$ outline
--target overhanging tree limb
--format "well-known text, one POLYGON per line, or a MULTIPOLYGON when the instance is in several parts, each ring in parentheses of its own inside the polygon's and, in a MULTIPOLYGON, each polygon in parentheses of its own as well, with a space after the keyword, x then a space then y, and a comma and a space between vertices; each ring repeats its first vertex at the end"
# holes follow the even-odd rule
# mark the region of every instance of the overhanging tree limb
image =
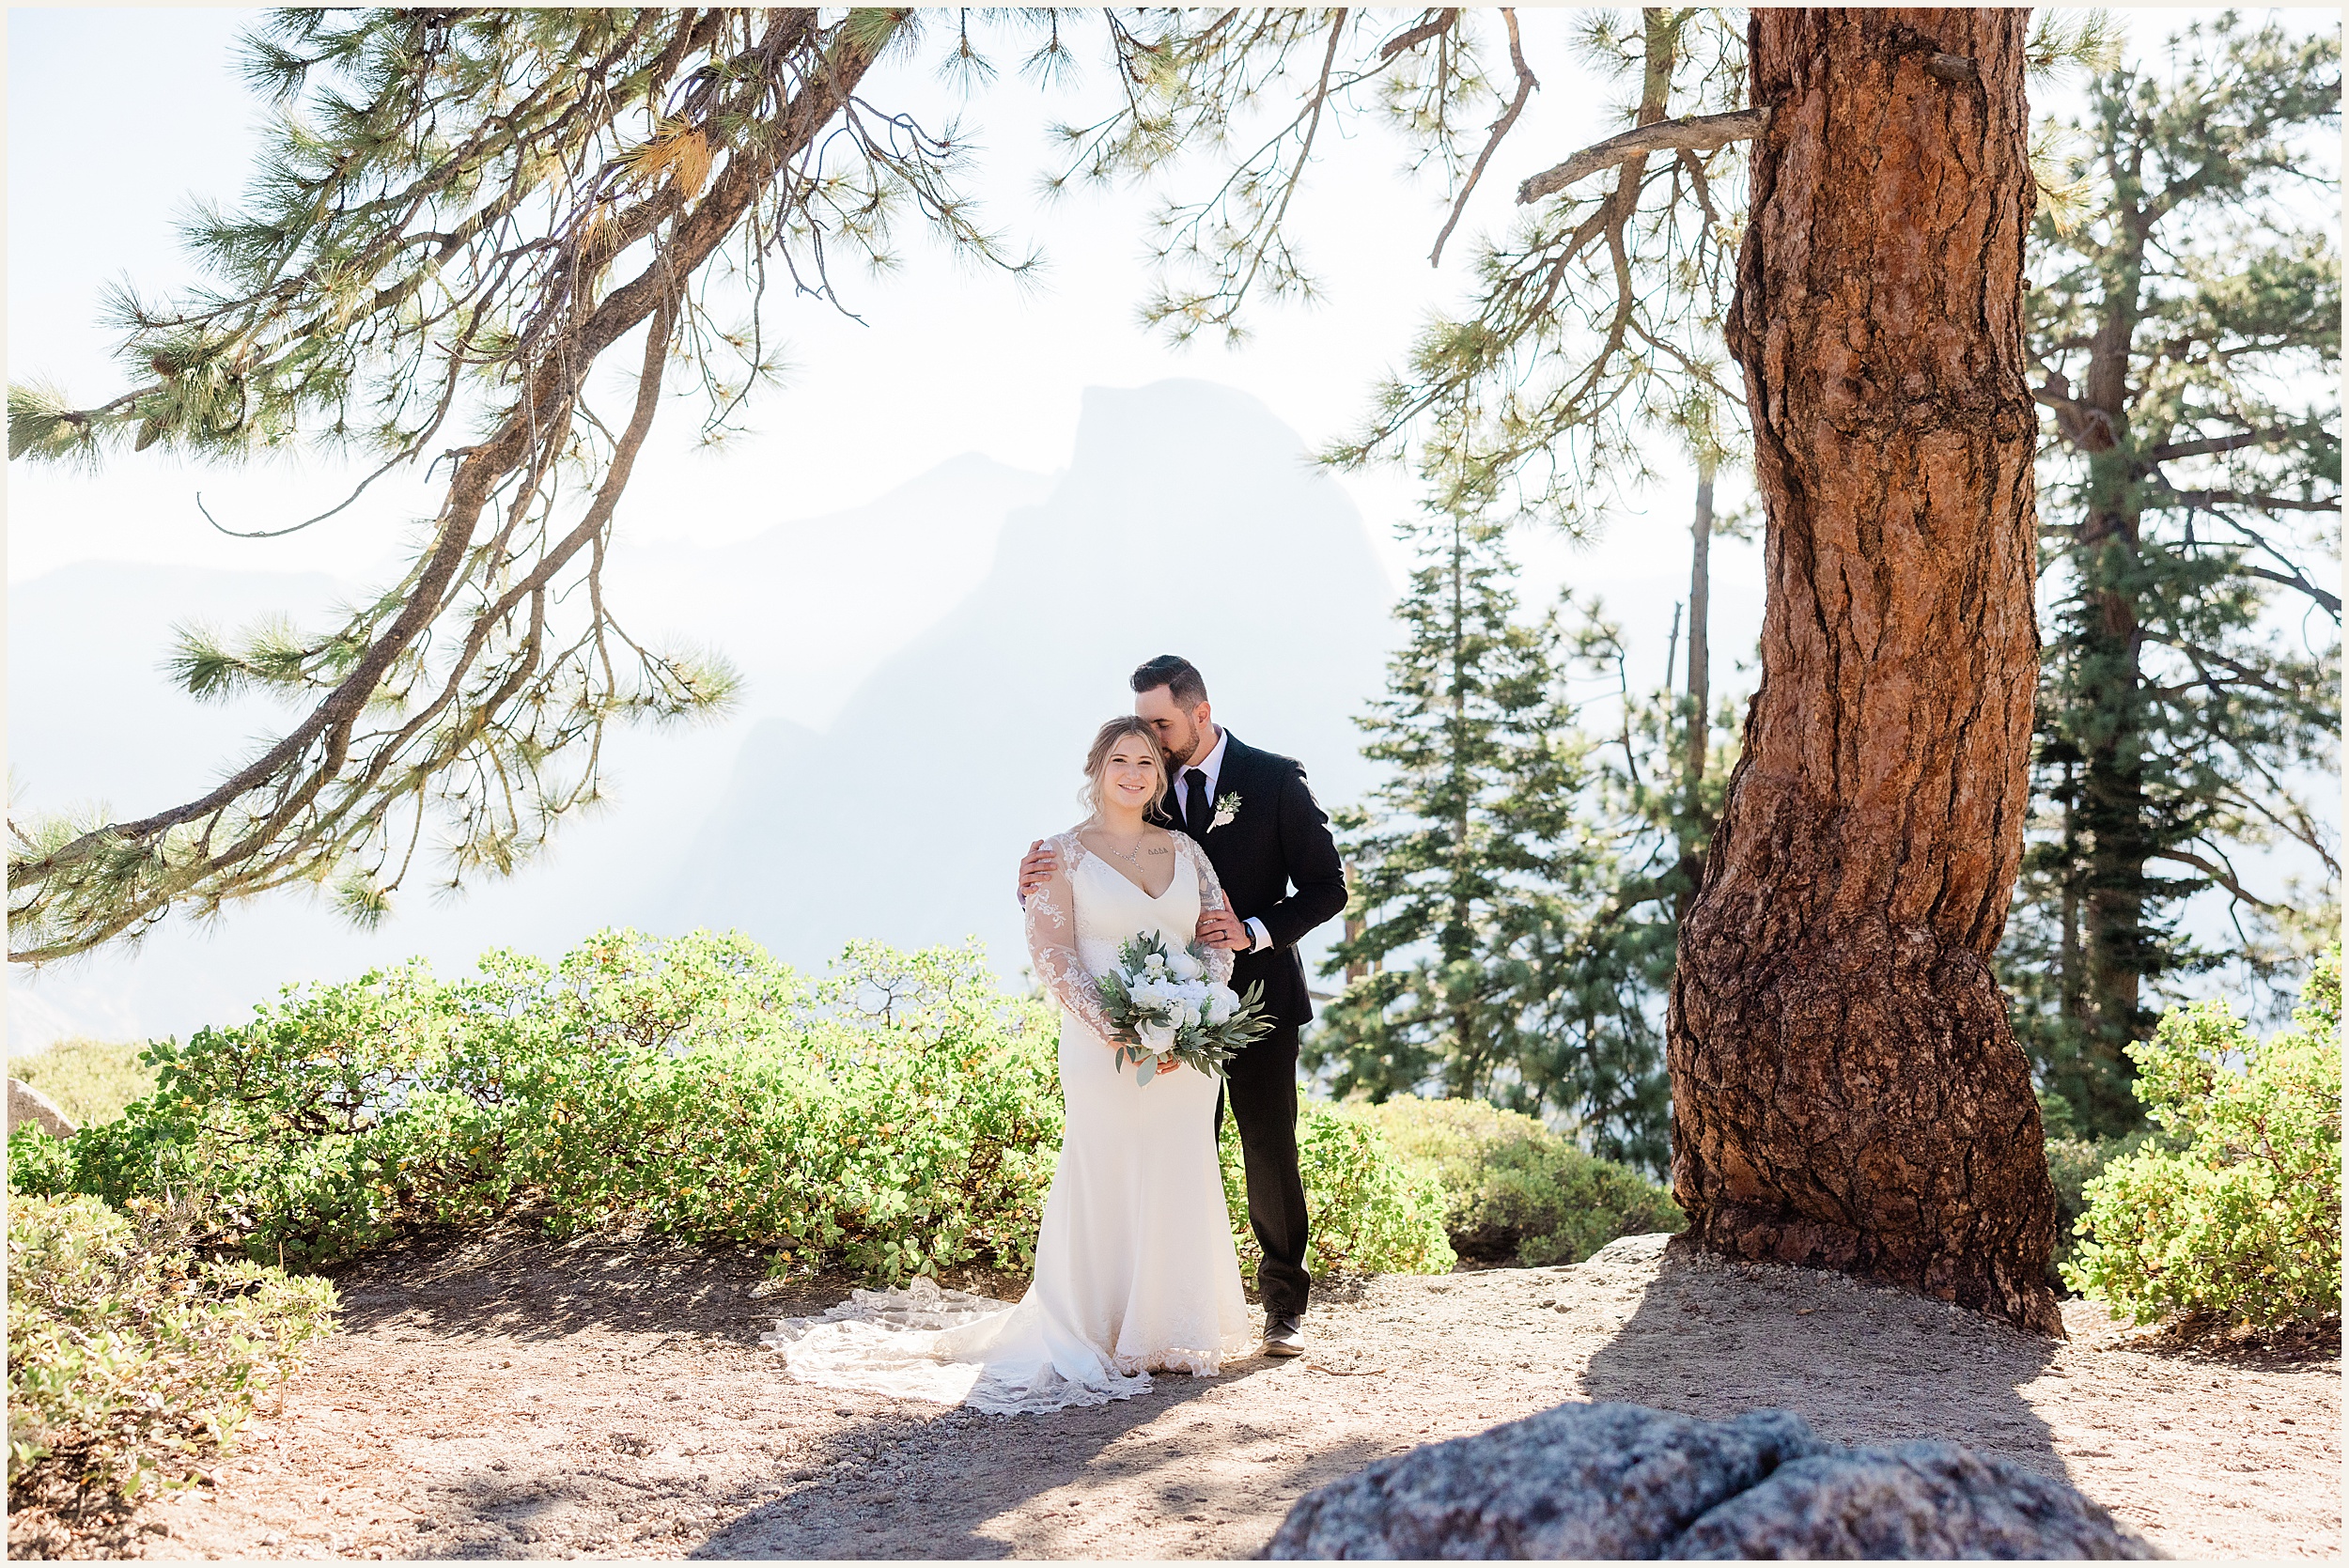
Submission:
POLYGON ((2339 498, 2309 499, 2229 489, 2185 490, 2164 486, 2158 488, 2165 504, 2181 507, 2209 507, 2237 505, 2270 511, 2337 512, 2342 507, 2339 498))
POLYGON ((1766 125, 1768 109, 1759 107, 1664 121, 1637 127, 1585 148, 1564 162, 1521 181, 1516 198, 1519 205, 1530 204, 1635 156, 1672 150, 1713 151, 1733 142, 1757 136, 1766 125))
POLYGON ((430 534, 409 570, 337 629, 298 641, 265 634, 241 651, 190 632, 173 662, 195 695, 268 686, 303 701, 308 712, 260 756, 194 800, 129 821, 12 820, 10 956, 38 964, 141 931, 179 903, 203 910, 294 881, 335 882, 346 913, 371 920, 404 877, 428 814, 446 823, 453 885, 474 868, 511 869, 575 806, 599 798, 602 726, 613 717, 685 718, 723 704, 735 679, 721 660, 644 648, 614 623, 599 586, 605 545, 673 357, 698 367, 718 423, 741 400, 711 356, 735 354, 754 380, 768 373, 758 337, 714 326, 705 271, 732 253, 755 322, 768 255, 805 253, 820 277, 826 243, 870 246, 891 201, 910 198, 949 241, 1003 260, 943 179, 957 149, 895 116, 869 124, 849 107, 859 80, 917 20, 903 12, 711 9, 667 12, 276 12, 263 28, 351 65, 288 127, 245 212, 204 214, 190 235, 227 287, 170 311, 123 302, 138 390, 87 410, 40 390, 10 388, 11 451, 30 458, 86 459, 130 432, 218 458, 309 438, 414 458, 450 411, 462 408, 489 432, 459 451, 430 534), (633 333, 646 334, 631 416, 618 431, 599 418, 585 389, 601 356, 633 333), (585 473, 588 503, 573 519, 555 474, 585 473))
POLYGON ((1499 119, 1492 126, 1489 137, 1459 190, 1448 218, 1437 239, 1430 256, 1430 267, 1439 266, 1445 244, 1456 226, 1490 159, 1510 132, 1539 84, 1525 60, 1516 10, 1504 7, 1501 12, 1506 28, 1512 64, 1517 80, 1517 92, 1499 119))

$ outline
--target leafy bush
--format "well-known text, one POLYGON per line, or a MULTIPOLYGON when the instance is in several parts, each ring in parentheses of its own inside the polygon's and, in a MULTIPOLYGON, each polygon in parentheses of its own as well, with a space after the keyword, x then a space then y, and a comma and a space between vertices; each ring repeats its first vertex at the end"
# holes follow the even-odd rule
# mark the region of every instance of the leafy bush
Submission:
MULTIPOLYGON (((553 1234, 635 1224, 699 1242, 769 1246, 789 1268, 841 1265, 892 1282, 962 1262, 1026 1269, 1062 1137, 1055 1020, 1042 1005, 1001 992, 974 946, 911 955, 860 943, 823 984, 809 984, 743 938, 698 933, 667 941, 619 930, 599 934, 555 965, 501 951, 484 957, 475 979, 445 984, 418 962, 341 984, 290 988, 247 1024, 150 1048, 159 1091, 118 1122, 79 1133, 61 1155, 30 1151, 11 1168, 30 1191, 89 1191, 117 1203, 167 1191, 190 1196, 205 1240, 311 1265, 340 1259, 418 1226, 469 1224, 523 1204, 538 1209, 553 1234)), ((1376 1147, 1320 1133, 1308 1166, 1332 1265, 1395 1268, 1434 1254, 1409 1229, 1408 1187, 1376 1147)))
POLYGON ((1443 1197, 1446 1232, 1460 1255, 1483 1261, 1537 1265, 1580 1262, 1618 1236, 1679 1231, 1686 1220, 1664 1188, 1626 1167, 1591 1156, 1534 1118, 1478 1101, 1396 1097, 1377 1105, 1349 1106, 1346 1112, 1380 1128, 1401 1157, 1437 1185, 1443 1197))
POLYGON ((55 1042, 39 1052, 9 1058, 8 1073, 44 1094, 78 1128, 117 1119, 132 1104, 154 1092, 156 1072, 143 1061, 141 1044, 79 1038, 55 1042))
POLYGON ((2060 1281, 2063 1265, 2077 1262, 2081 1220, 2090 1211, 2087 1188, 2111 1163, 2148 1145, 2170 1147, 2155 1128, 2144 1128, 2118 1138, 2090 1139, 2068 1136, 2049 1136, 2045 1146, 2056 1201, 2056 1244, 2052 1263, 2060 1281))
MULTIPOLYGON (((1316 1277, 1335 1273, 1447 1273, 1457 1260, 1443 1231, 1441 1196, 1431 1180, 1398 1157, 1381 1133, 1346 1109, 1310 1100, 1301 1104, 1298 1131, 1299 1168, 1307 1198, 1308 1226, 1307 1269, 1316 1277)), ((1253 1280, 1263 1255, 1248 1223, 1244 1172, 1235 1121, 1227 1114, 1221 1129, 1220 1150, 1226 1201, 1244 1277, 1253 1280)))
MULTIPOLYGON (((44 1471, 132 1498, 149 1485, 171 1483, 206 1451, 225 1446, 252 1409, 257 1394, 292 1374, 310 1342, 329 1331, 337 1301, 327 1281, 297 1278, 248 1261, 201 1262, 185 1249, 172 1214, 148 1203, 137 1223, 91 1197, 39 1198, 10 1191, 7 1231, 9 1477, 11 1488, 44 1471)), ((57 1144, 43 1133, 10 1140, 57 1144)))
POLYGON ((2318 960, 2290 1027, 2261 1045, 2222 999, 2206 1001, 2166 1013, 2153 1040, 2127 1048, 2140 1073, 2135 1090, 2179 1148, 2143 1147, 2112 1161, 2086 1188, 2085 1240, 2063 1273, 2067 1283, 2143 1325, 2176 1312, 2265 1327, 2338 1311, 2341 1297, 2341 1056, 2339 948, 2318 960))

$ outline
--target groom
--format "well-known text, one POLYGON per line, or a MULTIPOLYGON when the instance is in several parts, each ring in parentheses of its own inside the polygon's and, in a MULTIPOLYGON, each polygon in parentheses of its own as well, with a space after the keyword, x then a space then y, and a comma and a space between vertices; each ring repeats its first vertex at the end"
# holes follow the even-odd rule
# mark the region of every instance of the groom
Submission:
MULTIPOLYGON (((1299 1034, 1313 1014, 1297 941, 1344 910, 1347 897, 1341 859, 1299 763, 1246 745, 1215 723, 1202 675, 1187 660, 1165 654, 1140 666, 1131 676, 1135 712, 1156 729, 1174 776, 1162 805, 1170 821, 1203 846, 1226 894, 1228 909, 1202 913, 1198 939, 1235 952, 1234 989, 1263 983, 1263 1006, 1273 1026, 1229 1062, 1217 1110, 1218 1137, 1227 1098, 1237 1125, 1245 1170, 1250 1222, 1264 1255, 1257 1278, 1267 1313, 1266 1352, 1295 1357, 1304 1349, 1301 1325, 1311 1282, 1306 1267, 1307 1215, 1297 1149, 1299 1034)), ((1054 857, 1038 843, 1020 865, 1020 901, 1051 877, 1054 857)))

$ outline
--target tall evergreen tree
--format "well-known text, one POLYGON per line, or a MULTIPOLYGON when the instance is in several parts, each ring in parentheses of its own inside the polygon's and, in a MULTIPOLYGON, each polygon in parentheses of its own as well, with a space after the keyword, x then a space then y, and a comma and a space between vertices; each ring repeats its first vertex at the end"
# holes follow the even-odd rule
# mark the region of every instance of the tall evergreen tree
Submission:
POLYGON ((1334 1067, 1337 1091, 1494 1097, 1532 1110, 1556 1101, 1556 1084, 1527 1079, 1529 1016, 1543 999, 1543 950, 1599 859, 1571 812, 1583 782, 1583 748, 1561 697, 1555 621, 1520 622, 1501 528, 1457 505, 1415 530, 1422 561, 1396 613, 1408 634, 1390 666, 1390 691, 1360 722, 1370 737, 1363 754, 1392 770, 1368 807, 1339 813, 1343 848, 1354 864, 1355 915, 1330 963, 1355 971, 1307 1058, 1315 1067, 1334 1067))
POLYGON ((2275 939, 2337 904, 2338 844, 2314 797, 2338 783, 2340 416, 2339 34, 2246 26, 2231 16, 2181 36, 2167 71, 2112 70, 2092 81, 2087 116, 2070 125, 2086 218, 2068 226, 2040 218, 2028 330, 2044 414, 2042 571, 2052 611, 2037 711, 2037 817, 2004 968, 2043 1079, 2086 1133, 2117 1135, 2142 1120, 2125 1045, 2149 1035, 2162 977, 2217 962, 2177 927, 2181 902, 2206 888, 2223 891, 2253 964, 2285 956, 2275 939), (2292 845, 2322 867, 2326 885, 2295 895, 2243 870, 2245 850, 2292 845))

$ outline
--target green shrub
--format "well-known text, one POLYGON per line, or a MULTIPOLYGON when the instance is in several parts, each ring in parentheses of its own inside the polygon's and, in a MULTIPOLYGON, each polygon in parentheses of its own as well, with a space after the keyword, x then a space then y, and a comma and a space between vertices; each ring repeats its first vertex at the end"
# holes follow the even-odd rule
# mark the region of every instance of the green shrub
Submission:
POLYGON ((154 1069, 143 1061, 141 1044, 78 1038, 59 1041, 38 1052, 8 1058, 8 1074, 40 1091, 79 1128, 117 1119, 132 1103, 152 1094, 157 1083, 154 1069))
POLYGON ((2082 1244, 2063 1272, 2066 1283, 2142 1325, 2176 1312, 2263 1327, 2338 1311, 2341 1297, 2341 1086, 2340 955, 2338 947, 2317 962, 2290 1027, 2261 1045, 2222 999, 2203 1001, 2166 1013, 2153 1040, 2127 1048, 2140 1073, 2135 1089, 2177 1148, 2144 1147, 2113 1160, 2087 1186, 2082 1244))
POLYGON ((1397 1097, 1377 1105, 1347 1106, 1347 1112, 1381 1128, 1398 1154, 1437 1185, 1443 1196, 1445 1231, 1460 1255, 1483 1261, 1537 1265, 1580 1262, 1621 1235, 1679 1231, 1686 1221, 1665 1189, 1626 1167, 1594 1157, 1532 1117, 1469 1100, 1397 1097))
MULTIPOLYGON (((418 962, 342 984, 292 987, 247 1024, 149 1048, 160 1087, 118 1122, 80 1132, 63 1151, 12 1152, 12 1170, 29 1191, 87 1191, 117 1203, 171 1191, 194 1203, 201 1238, 262 1258, 323 1265, 422 1226, 464 1225, 527 1204, 555 1234, 637 1224, 691 1241, 770 1247, 784 1267, 841 1265, 891 1282, 963 1262, 1027 1269, 1063 1132, 1054 1019, 1041 1004, 1004 995, 973 947, 909 955, 860 943, 823 984, 809 984, 743 938, 699 933, 665 941, 617 930, 598 935, 554 966, 502 951, 484 957, 475 979, 443 983, 418 962)), ((1338 1129, 1304 1139, 1324 1265, 1363 1268, 1448 1266, 1439 1229, 1412 1230, 1412 1190, 1378 1144, 1338 1129)))
POLYGON ((2056 1202, 2056 1243, 2052 1263, 2061 1281, 2062 1265, 2078 1261, 2079 1222, 2091 1209, 2087 1192, 2090 1184, 2116 1160, 2149 1146, 2167 1148, 2170 1145, 2155 1128, 2143 1128, 2118 1138, 2090 1139, 2069 1136, 2050 1136, 2045 1144, 2056 1202))
MULTIPOLYGON (((1436 1274, 1450 1272, 1456 1260, 1443 1230, 1441 1196, 1431 1180, 1398 1157, 1380 1132, 1344 1108, 1308 1100, 1301 1104, 1298 1130, 1299 1171, 1306 1191, 1308 1217, 1307 1269, 1314 1275, 1388 1273, 1436 1274)), ((1227 1113, 1221 1130, 1220 1148, 1226 1201, 1244 1277, 1253 1280, 1263 1255, 1248 1223, 1244 1172, 1235 1122, 1227 1113)))
MULTIPOLYGON (((150 1485, 176 1482, 203 1453, 227 1445, 261 1391, 291 1375, 309 1343, 330 1330, 336 1303, 332 1285, 245 1261, 200 1262, 183 1247, 172 1216, 150 1203, 137 1223, 91 1197, 42 1198, 10 1191, 7 1231, 9 1479, 12 1490, 39 1471, 54 1471, 78 1483, 133 1497, 150 1485)), ((22 1141, 56 1144, 43 1134, 22 1141)))

